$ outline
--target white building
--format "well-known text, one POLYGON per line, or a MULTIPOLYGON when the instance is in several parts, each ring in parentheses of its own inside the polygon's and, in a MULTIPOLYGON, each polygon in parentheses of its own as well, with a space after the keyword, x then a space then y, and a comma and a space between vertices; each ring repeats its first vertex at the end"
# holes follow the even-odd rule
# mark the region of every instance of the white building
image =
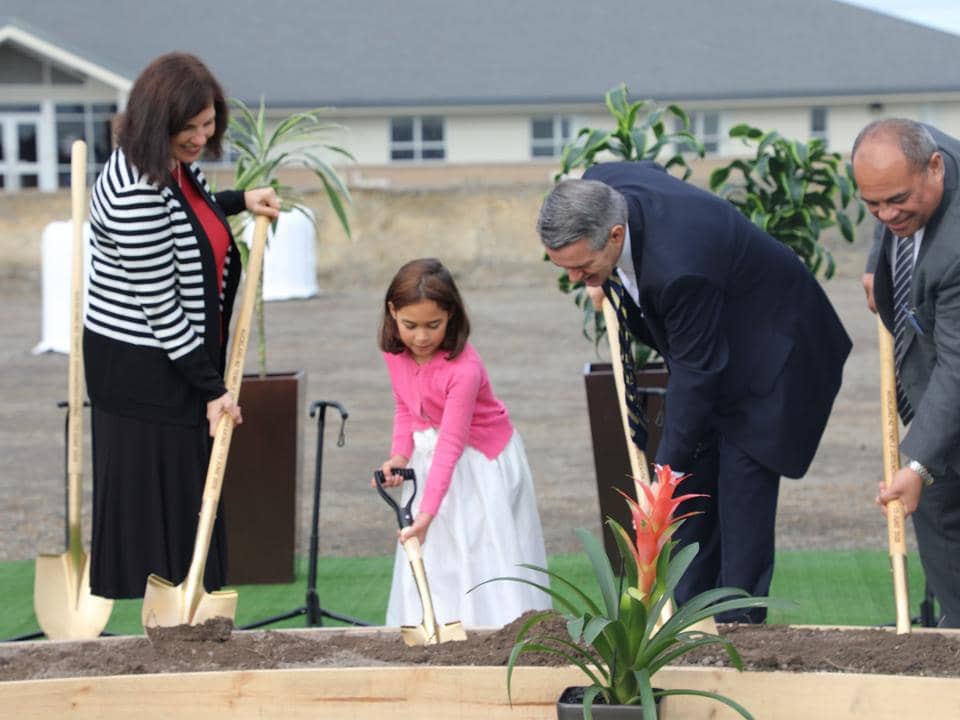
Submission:
POLYGON ((145 2, 139 0, 0 0, 0 188, 11 191, 32 187, 50 191, 68 183, 69 145, 78 136, 90 143, 91 175, 109 152, 110 118, 120 109, 137 74, 153 57, 171 50, 190 50, 205 60, 231 95, 254 105, 263 97, 272 113, 329 105, 332 119, 346 127, 340 141, 358 160, 344 172, 351 182, 402 185, 544 179, 555 169, 558 150, 579 126, 608 126, 603 91, 625 81, 634 97, 681 104, 693 117, 695 131, 712 155, 736 154, 741 146, 727 137, 727 130, 742 121, 795 138, 824 137, 831 148, 847 151, 860 127, 878 116, 910 116, 960 136, 960 37, 831 0, 672 0, 668 2, 545 0, 275 0, 271 3, 231 0, 145 2))

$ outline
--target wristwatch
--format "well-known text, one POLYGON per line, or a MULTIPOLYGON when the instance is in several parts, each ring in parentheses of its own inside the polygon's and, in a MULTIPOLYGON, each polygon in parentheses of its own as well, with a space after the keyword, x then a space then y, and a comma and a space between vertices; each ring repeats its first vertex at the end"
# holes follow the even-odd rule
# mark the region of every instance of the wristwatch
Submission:
POLYGON ((924 486, 931 486, 934 482, 934 477, 927 467, 918 461, 913 459, 908 462, 907 467, 917 473, 922 479, 924 483, 924 486))

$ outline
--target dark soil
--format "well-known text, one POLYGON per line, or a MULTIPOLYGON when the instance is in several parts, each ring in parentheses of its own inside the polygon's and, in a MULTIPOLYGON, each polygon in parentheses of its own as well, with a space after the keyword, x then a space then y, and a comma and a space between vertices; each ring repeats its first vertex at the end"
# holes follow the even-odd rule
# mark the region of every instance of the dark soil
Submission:
MULTIPOLYGON (((523 617, 499 631, 470 631, 468 640, 427 647, 406 647, 396 631, 378 631, 339 633, 304 630, 231 632, 228 621, 215 621, 199 627, 169 628, 151 632, 149 637, 128 637, 79 642, 7 643, 0 646, 0 681, 106 675, 320 667, 373 666, 387 664, 476 665, 505 666, 523 617)), ((926 676, 960 676, 960 636, 925 632, 899 636, 882 629, 828 630, 775 626, 722 625, 719 632, 735 644, 747 669, 895 674, 926 676)), ((691 652, 680 664, 711 666, 730 665, 719 645, 691 652)), ((521 655, 521 665, 564 665, 563 658, 542 654, 521 655)), ((542 625, 544 634, 567 636, 563 622, 542 625)))

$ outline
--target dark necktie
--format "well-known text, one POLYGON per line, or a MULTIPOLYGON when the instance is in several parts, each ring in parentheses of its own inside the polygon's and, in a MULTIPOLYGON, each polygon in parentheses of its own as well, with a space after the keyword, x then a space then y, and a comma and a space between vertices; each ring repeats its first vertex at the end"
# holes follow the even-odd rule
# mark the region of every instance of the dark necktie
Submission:
POLYGON ((625 396, 630 434, 635 445, 641 450, 645 450, 647 438, 646 420, 636 379, 636 371, 632 349, 633 339, 628 328, 626 307, 623 301, 625 290, 615 268, 606 282, 611 290, 610 297, 618 319, 618 334, 621 360, 624 378, 625 396))
POLYGON ((905 425, 913 419, 913 411, 902 385, 900 371, 906 347, 905 334, 909 311, 909 304, 914 258, 914 240, 913 235, 897 239, 896 256, 893 277, 894 319, 894 352, 896 372, 896 390, 898 410, 905 425))

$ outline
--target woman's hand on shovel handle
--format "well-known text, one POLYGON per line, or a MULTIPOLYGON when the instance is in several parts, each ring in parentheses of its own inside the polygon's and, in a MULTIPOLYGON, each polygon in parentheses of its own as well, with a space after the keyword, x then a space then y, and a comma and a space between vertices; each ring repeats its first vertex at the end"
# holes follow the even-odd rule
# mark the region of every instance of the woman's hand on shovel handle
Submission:
POLYGON ((218 422, 222 414, 227 414, 231 416, 235 424, 240 425, 242 422, 241 407, 237 405, 229 392, 226 392, 220 397, 207 402, 206 414, 209 426, 209 433, 212 438, 215 435, 218 422))
POLYGON ((908 516, 917 509, 923 485, 923 480, 919 474, 910 468, 905 467, 900 469, 894 474, 889 487, 880 482, 880 491, 876 499, 877 504, 883 506, 884 510, 887 503, 898 499, 904 504, 904 517, 908 516))
POLYGON ((411 537, 416 536, 422 546, 425 542, 425 538, 429 527, 433 518, 433 514, 422 512, 417 515, 412 525, 402 529, 398 533, 398 537, 401 544, 411 537))
MULTIPOLYGON (((403 481, 402 475, 394 475, 394 469, 398 470, 406 467, 409 459, 401 455, 394 455, 382 464, 381 469, 384 476, 384 481, 383 485, 386 487, 395 487, 401 485, 403 481)), ((376 487, 376 478, 371 477, 371 487, 376 487)))
POLYGON ((281 202, 275 191, 271 186, 249 190, 244 193, 245 208, 249 211, 258 215, 262 215, 272 218, 277 218, 281 210, 281 202))

